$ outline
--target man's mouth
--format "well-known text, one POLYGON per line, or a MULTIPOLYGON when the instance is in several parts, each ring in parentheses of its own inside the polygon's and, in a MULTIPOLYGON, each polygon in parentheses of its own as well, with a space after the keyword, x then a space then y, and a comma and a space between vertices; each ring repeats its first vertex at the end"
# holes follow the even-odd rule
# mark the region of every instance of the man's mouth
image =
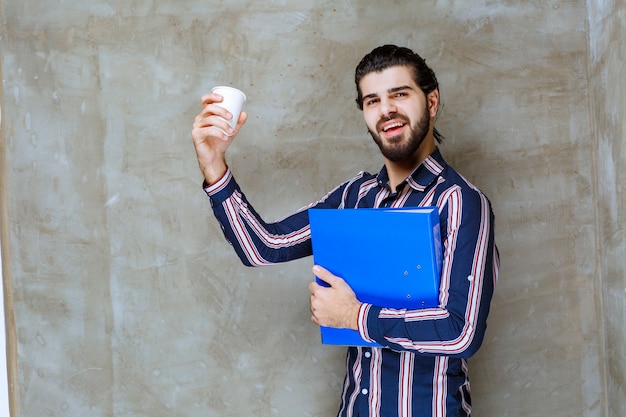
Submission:
POLYGON ((393 136, 399 134, 400 132, 406 124, 405 122, 399 120, 395 120, 382 124, 380 130, 388 136, 393 136))

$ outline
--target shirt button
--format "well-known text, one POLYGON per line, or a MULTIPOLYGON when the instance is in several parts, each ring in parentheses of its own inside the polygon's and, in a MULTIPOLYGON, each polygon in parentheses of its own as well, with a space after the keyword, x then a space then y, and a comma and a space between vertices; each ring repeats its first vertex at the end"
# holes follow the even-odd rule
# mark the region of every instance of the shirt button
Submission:
POLYGON ((363 391, 361 391, 363 395, 367 395, 368 394, 368 390, 365 388, 363 389, 361 390, 363 391))
POLYGON ((371 357, 371 353, 369 352, 365 352, 364 356, 366 357, 364 358, 369 358, 371 357))

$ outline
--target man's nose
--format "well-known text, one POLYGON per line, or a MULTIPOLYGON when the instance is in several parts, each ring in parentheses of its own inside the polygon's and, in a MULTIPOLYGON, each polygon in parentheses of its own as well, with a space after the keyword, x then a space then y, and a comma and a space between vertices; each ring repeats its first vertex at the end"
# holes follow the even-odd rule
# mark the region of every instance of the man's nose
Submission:
POLYGON ((390 116, 389 115, 397 112, 397 109, 393 101, 388 99, 381 99, 381 104, 379 108, 381 113, 381 116, 386 117, 390 116))

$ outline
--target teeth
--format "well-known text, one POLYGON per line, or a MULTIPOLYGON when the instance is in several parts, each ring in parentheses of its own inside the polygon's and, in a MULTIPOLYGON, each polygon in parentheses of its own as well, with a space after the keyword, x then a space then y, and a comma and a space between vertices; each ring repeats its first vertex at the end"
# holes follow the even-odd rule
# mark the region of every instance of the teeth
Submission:
POLYGON ((385 131, 389 131, 387 130, 398 127, 401 127, 405 124, 398 122, 385 126, 383 130, 385 131))

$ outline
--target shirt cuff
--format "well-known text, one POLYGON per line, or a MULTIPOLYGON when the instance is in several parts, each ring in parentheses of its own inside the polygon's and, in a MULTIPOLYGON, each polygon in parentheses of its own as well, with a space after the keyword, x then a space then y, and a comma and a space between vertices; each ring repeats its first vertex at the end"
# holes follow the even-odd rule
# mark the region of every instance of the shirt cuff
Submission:
POLYGON ((376 324, 380 309, 380 308, 368 303, 362 303, 359 309, 357 320, 358 331, 362 339, 368 342, 381 342, 378 340, 379 336, 376 331, 377 327, 376 324))
POLYGON ((206 194, 210 197, 216 194, 225 188, 229 183, 232 177, 232 173, 228 167, 222 176, 214 182, 210 184, 204 179, 202 187, 206 194))

